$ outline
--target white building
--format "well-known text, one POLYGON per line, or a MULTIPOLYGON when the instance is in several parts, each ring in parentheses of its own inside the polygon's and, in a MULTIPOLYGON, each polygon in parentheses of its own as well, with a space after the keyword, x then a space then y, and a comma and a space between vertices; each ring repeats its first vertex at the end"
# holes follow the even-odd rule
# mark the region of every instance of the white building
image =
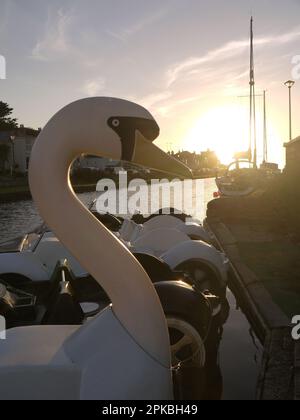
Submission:
POLYGON ((2 159, 0 163, 0 168, 2 169, 9 170, 14 169, 15 172, 22 173, 26 173, 28 170, 31 151, 39 131, 28 128, 22 126, 19 128, 14 130, 8 131, 4 131, 0 132, 0 145, 5 145, 9 148, 6 159, 2 159))

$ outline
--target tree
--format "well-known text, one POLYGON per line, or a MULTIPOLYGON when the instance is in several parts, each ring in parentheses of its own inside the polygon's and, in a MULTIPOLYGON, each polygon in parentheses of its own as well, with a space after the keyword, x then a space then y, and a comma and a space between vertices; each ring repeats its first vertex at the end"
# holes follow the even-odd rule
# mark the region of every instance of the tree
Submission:
POLYGON ((0 168, 3 170, 5 162, 8 160, 9 150, 10 152, 10 147, 6 144, 0 144, 0 168))
POLYGON ((0 130, 10 130, 14 129, 18 127, 17 123, 17 119, 11 117, 13 110, 7 103, 0 101, 0 130))
POLYGON ((201 153, 200 157, 200 161, 201 167, 209 169, 214 169, 220 166, 220 162, 215 152, 208 149, 208 150, 201 153))

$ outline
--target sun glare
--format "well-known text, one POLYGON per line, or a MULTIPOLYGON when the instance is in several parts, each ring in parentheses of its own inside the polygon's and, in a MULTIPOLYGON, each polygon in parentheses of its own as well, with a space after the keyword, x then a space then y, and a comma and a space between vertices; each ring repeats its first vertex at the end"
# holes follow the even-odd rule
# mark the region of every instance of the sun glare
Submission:
POLYGON ((188 150, 197 151, 210 149, 216 152, 218 157, 222 163, 227 164, 231 162, 235 152, 240 151, 246 151, 248 148, 248 133, 249 119, 246 107, 236 106, 227 106, 212 109, 207 112, 198 119, 184 140, 184 145, 188 150))
MULTIPOLYGON (((222 164, 228 164, 232 162, 236 152, 247 151, 249 146, 249 110, 247 106, 232 105, 214 108, 211 109, 201 116, 195 123, 192 128, 187 134, 182 144, 186 150, 198 152, 209 149, 216 152, 216 153, 222 164)), ((274 126, 269 119, 267 125, 268 151, 269 149, 268 160, 274 162, 279 163, 280 167, 284 167, 284 155, 283 142, 274 126)), ((257 151, 258 163, 263 162, 263 116, 261 112, 257 112, 257 122, 256 126, 257 140, 257 151)))

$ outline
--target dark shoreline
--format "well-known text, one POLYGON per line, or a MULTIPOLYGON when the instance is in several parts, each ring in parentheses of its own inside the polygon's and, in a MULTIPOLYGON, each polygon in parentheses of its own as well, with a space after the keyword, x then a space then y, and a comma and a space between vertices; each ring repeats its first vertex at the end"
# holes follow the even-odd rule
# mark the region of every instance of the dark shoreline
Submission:
MULTIPOLYGON (((32 198, 29 188, 25 189, 23 188, 19 190, 17 190, 17 186, 15 191, 9 191, 1 190, 1 187, 0 190, 0 204, 20 201, 31 200, 32 198)), ((73 187, 76 193, 80 193, 96 191, 96 184, 88 184, 86 185, 77 185, 73 187)))

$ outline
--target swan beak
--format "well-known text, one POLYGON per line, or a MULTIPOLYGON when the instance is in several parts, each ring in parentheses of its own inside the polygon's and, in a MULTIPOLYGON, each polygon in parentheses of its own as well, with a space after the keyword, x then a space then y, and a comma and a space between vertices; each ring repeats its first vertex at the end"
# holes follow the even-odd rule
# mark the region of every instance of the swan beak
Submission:
POLYGON ((147 140, 137 129, 135 139, 135 146, 132 161, 135 164, 172 175, 182 179, 192 179, 192 173, 190 169, 184 164, 173 157, 164 152, 150 141, 147 140))

